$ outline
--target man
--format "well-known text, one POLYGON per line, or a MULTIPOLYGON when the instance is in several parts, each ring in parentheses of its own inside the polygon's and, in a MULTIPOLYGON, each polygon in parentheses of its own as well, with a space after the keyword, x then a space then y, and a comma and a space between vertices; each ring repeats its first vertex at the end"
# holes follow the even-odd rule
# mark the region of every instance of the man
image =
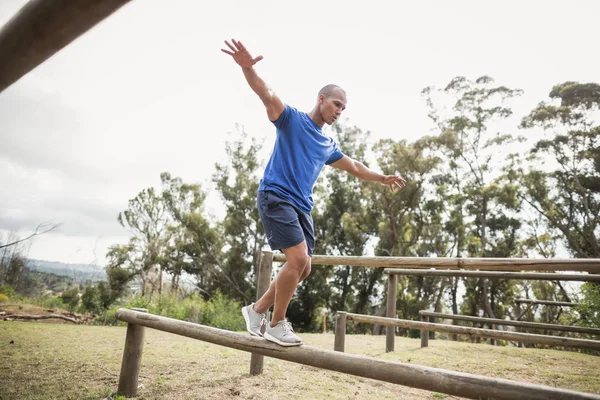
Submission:
POLYGON ((265 339, 286 346, 302 345, 302 340, 297 336, 285 318, 286 311, 298 284, 311 273, 311 257, 315 247, 313 223, 310 213, 313 207, 312 190, 320 172, 324 165, 330 165, 347 172, 362 180, 376 181, 389 186, 392 190, 404 187, 406 183, 402 178, 390 175, 382 175, 369 169, 361 163, 346 156, 341 152, 333 139, 323 134, 322 129, 325 124, 332 125, 340 116, 346 105, 346 92, 336 85, 327 85, 320 91, 314 108, 307 114, 285 104, 265 83, 257 74, 253 66, 264 57, 253 58, 241 42, 232 39, 232 43, 225 41, 228 49, 220 49, 230 55, 241 68, 248 84, 265 105, 268 118, 276 127, 277 136, 274 148, 259 187, 257 204, 261 220, 271 249, 280 250, 285 254, 287 260, 265 294, 256 302, 242 309, 249 334, 262 337, 261 327, 266 321, 266 311, 274 305, 271 322, 267 325, 264 335, 265 339))

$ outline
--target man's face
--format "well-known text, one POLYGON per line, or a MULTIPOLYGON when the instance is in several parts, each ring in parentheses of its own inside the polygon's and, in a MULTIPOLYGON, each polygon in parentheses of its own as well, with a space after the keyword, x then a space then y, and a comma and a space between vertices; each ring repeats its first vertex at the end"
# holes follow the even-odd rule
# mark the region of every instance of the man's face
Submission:
POLYGON ((346 97, 343 91, 337 88, 330 96, 326 97, 322 95, 319 98, 321 115, 325 123, 331 125, 340 117, 342 112, 346 107, 346 97))

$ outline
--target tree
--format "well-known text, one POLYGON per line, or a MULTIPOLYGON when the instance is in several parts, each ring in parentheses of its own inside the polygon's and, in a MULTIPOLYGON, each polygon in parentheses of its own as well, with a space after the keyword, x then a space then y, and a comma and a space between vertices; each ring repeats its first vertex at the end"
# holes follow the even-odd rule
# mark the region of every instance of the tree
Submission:
POLYGON ((185 183, 179 178, 175 178, 165 172, 160 175, 163 188, 162 197, 169 215, 169 223, 167 227, 168 245, 163 256, 159 261, 165 270, 172 275, 172 290, 177 291, 179 287, 179 279, 183 272, 196 276, 196 285, 205 297, 209 297, 221 287, 221 282, 226 281, 219 266, 222 262, 220 233, 204 215, 204 205, 206 194, 199 184, 191 184, 185 183))
MULTIPOLYGON (((375 254, 385 256, 415 256, 426 257, 445 254, 448 244, 443 234, 442 217, 442 204, 432 195, 436 187, 432 180, 432 174, 441 160, 429 150, 426 138, 412 143, 404 141, 395 142, 391 140, 380 141, 375 147, 379 165, 383 172, 387 174, 399 173, 409 184, 399 192, 392 192, 376 185, 369 186, 373 204, 371 215, 379 240, 375 249, 375 254)), ((441 310, 441 296, 447 283, 446 279, 415 277, 411 276, 398 278, 398 304, 397 308, 399 316, 407 319, 418 318, 418 310, 428 308, 433 302, 435 308, 441 310)))
MULTIPOLYGON (((447 182, 447 186, 438 192, 443 196, 440 201, 447 204, 451 212, 446 224, 452 238, 457 256, 486 257, 509 257, 519 252, 518 239, 520 221, 517 214, 519 209, 515 185, 501 180, 497 173, 503 160, 497 157, 502 153, 499 149, 521 139, 509 133, 490 132, 488 126, 493 122, 503 121, 512 115, 512 110, 504 105, 506 101, 522 94, 521 90, 494 85, 493 79, 484 75, 473 82, 463 77, 456 77, 440 92, 431 87, 424 89, 423 93, 426 97, 430 116, 440 133, 437 141, 440 157, 447 162, 440 164, 441 174, 437 178, 438 182, 447 182), (445 112, 442 107, 435 106, 439 94, 451 106, 451 111, 445 112)), ((512 292, 502 287, 507 283, 478 279, 477 290, 467 290, 466 301, 476 301, 481 304, 489 318, 501 313, 502 294, 512 292)), ((453 310, 457 306, 455 301, 457 281, 451 287, 453 310)))
POLYGON ((592 327, 600 328, 600 284, 589 282, 582 285, 581 290, 584 298, 581 301, 581 305, 578 309, 583 318, 582 319, 585 323, 585 325, 592 327))
POLYGON ((256 195, 259 184, 259 170, 261 164, 257 156, 263 145, 254 138, 247 140, 247 134, 241 129, 238 137, 232 141, 228 141, 226 145, 227 163, 217 163, 213 180, 226 208, 226 214, 221 226, 224 245, 224 257, 221 263, 220 286, 222 293, 242 302, 248 303, 253 299, 255 274, 252 267, 258 265, 259 254, 266 242, 263 229, 256 205, 256 195))
POLYGON ((159 268, 158 287, 159 294, 162 289, 162 280, 163 270, 159 262, 164 253, 165 247, 167 242, 166 231, 167 220, 165 214, 165 206, 161 197, 156 192, 154 188, 149 188, 141 191, 135 198, 130 200, 126 211, 119 213, 118 220, 123 227, 130 229, 133 235, 130 240, 129 250, 136 253, 136 259, 139 263, 133 264, 137 267, 136 274, 140 276, 142 281, 141 294, 146 295, 146 286, 153 270, 159 268))
POLYGON ((551 231, 559 232, 567 249, 577 258, 600 257, 600 247, 598 243, 600 203, 600 149, 598 145, 600 127, 594 119, 600 108, 600 85, 593 83, 566 82, 553 87, 549 94, 551 101, 541 103, 522 120, 521 127, 526 129, 542 128, 547 135, 536 143, 530 153, 530 164, 528 172, 521 170, 521 196, 533 210, 537 212, 551 231))

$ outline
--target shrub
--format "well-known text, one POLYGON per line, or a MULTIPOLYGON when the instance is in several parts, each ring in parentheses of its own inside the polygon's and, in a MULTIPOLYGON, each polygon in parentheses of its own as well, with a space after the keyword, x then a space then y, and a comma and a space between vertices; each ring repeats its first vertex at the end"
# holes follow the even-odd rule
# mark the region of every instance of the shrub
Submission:
POLYGON ((10 285, 3 285, 1 286, 0 287, 0 294, 2 294, 6 296, 8 298, 12 298, 14 297, 16 292, 15 291, 10 285))

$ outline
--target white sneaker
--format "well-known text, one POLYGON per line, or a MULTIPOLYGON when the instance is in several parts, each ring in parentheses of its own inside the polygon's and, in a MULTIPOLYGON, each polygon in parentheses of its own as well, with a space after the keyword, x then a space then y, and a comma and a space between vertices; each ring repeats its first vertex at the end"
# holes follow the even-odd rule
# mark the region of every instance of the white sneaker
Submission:
POLYGON ((251 335, 256 336, 263 336, 261 331, 261 327, 267 323, 266 319, 266 315, 262 313, 258 313, 253 310, 254 303, 242 308, 242 313, 246 323, 247 330, 251 335))
POLYGON ((285 320, 283 320, 278 322, 276 326, 272 327, 268 323, 266 330, 264 334, 264 338, 270 341, 278 344, 282 346, 297 346, 303 344, 302 340, 294 333, 291 323, 285 320))

